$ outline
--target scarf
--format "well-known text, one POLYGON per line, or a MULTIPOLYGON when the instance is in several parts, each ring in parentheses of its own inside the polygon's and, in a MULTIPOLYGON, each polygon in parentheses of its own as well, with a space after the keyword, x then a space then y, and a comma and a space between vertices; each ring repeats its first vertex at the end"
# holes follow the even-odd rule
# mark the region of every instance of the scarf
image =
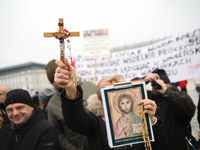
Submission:
POLYGON ((97 94, 92 94, 94 95, 90 95, 87 101, 88 105, 87 104, 87 109, 91 112, 97 116, 100 116, 105 122, 105 119, 103 105, 102 101, 98 99, 97 94))

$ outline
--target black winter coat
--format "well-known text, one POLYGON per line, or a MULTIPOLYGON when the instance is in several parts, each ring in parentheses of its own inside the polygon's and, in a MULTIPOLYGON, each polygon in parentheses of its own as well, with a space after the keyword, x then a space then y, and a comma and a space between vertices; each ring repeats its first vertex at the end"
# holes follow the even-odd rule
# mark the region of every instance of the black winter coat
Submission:
POLYGON ((7 124, 0 132, 0 150, 59 150, 59 145, 58 136, 55 130, 51 124, 47 121, 44 114, 41 109, 37 106, 35 106, 33 115, 31 117, 28 121, 22 128, 20 131, 17 131, 11 123, 7 124))
POLYGON ((185 131, 187 128, 186 126, 188 125, 194 115, 196 107, 192 100, 188 94, 184 92, 179 92, 175 91, 172 86, 172 88, 171 89, 167 89, 165 93, 162 95, 157 95, 155 94, 151 91, 147 91, 149 99, 154 100, 157 105, 156 116, 161 117, 162 117, 164 125, 166 129, 169 140, 169 150, 187 150, 187 147, 185 138, 186 134, 185 131))
MULTIPOLYGON (((63 115, 67 125, 68 126, 74 131, 84 135, 88 137, 88 139, 90 146, 91 150, 111 150, 111 149, 108 144, 105 121, 104 123, 101 117, 97 117, 92 113, 91 112, 87 113, 84 108, 83 106, 82 95, 83 94, 82 90, 80 86, 78 86, 78 89, 79 93, 78 97, 73 100, 67 99, 65 96, 65 91, 63 91, 61 95, 62 105, 62 109, 63 115)), ((155 142, 152 142, 152 149, 155 150, 164 150, 166 149, 167 139, 163 125, 161 120, 159 120, 159 125, 155 128, 153 128, 154 132, 155 142)), ((118 148, 114 148, 112 149, 121 150, 125 150, 123 149, 130 150, 144 150, 144 144, 138 144, 131 146, 133 147, 127 146, 118 148)))

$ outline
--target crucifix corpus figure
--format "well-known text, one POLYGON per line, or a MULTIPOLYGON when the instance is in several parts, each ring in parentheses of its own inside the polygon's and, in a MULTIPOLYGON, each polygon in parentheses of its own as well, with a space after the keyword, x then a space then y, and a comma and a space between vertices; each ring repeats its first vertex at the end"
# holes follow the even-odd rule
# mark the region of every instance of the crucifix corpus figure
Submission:
MULTIPOLYGON (((65 56, 65 50, 64 39, 67 39, 67 48, 69 49, 70 53, 71 63, 72 69, 74 69, 72 65, 73 64, 71 50, 71 45, 69 40, 69 36, 79 36, 79 32, 70 32, 62 27, 64 26, 63 19, 64 18, 59 18, 59 24, 58 22, 59 30, 58 32, 50 32, 44 33, 44 37, 56 37, 54 38, 59 39, 60 43, 60 59, 63 63, 64 62, 65 56)), ((74 83, 75 85, 75 77, 76 76, 72 75, 74 83)))

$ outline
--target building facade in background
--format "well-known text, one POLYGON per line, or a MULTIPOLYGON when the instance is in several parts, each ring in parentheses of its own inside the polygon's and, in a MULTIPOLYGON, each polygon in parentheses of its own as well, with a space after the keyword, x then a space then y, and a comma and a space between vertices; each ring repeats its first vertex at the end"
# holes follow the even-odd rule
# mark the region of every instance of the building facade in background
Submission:
POLYGON ((29 91, 30 94, 33 95, 35 94, 35 91, 40 91, 45 88, 49 87, 53 87, 52 86, 49 82, 46 75, 45 64, 43 64, 32 62, 22 64, 13 66, 2 68, 0 68, 0 85, 6 85, 10 87, 12 89, 21 88, 26 90, 29 91))

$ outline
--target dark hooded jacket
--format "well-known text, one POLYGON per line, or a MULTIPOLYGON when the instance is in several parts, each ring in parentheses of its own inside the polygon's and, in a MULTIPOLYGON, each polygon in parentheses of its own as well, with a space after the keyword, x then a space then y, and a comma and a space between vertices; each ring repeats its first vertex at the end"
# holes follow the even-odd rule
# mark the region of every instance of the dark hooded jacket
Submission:
MULTIPOLYGON (((77 132, 86 136, 87 136, 91 150, 111 150, 111 149, 108 144, 105 121, 104 120, 103 108, 102 103, 100 100, 96 101, 92 104, 90 104, 90 96, 88 100, 88 105, 89 107, 86 107, 91 111, 88 113, 86 112, 82 104, 83 98, 82 99, 83 93, 83 92, 80 86, 78 86, 79 95, 73 100, 67 99, 65 96, 66 94, 64 89, 61 95, 62 106, 62 110, 63 114, 66 124, 74 131, 77 132), (91 105, 94 108, 89 108, 91 105)), ((152 142, 152 149, 155 150, 166 150, 167 138, 162 122, 159 118, 157 123, 153 128, 155 140, 157 142, 152 142)), ((141 144, 137 144, 132 146, 123 146, 125 147, 113 148, 116 150, 145 150, 144 145, 142 142, 141 144)))
POLYGON ((10 123, 5 126, 0 132, 0 150, 59 150, 59 145, 58 136, 55 130, 51 124, 47 121, 44 114, 41 109, 37 106, 34 106, 34 111, 32 115, 28 121, 22 128, 20 131, 17 130, 14 124, 10 123))
POLYGON ((178 92, 174 90, 172 86, 171 88, 168 88, 164 94, 157 95, 152 91, 147 91, 149 99, 154 100, 157 105, 156 116, 164 118, 163 119, 164 125, 166 129, 168 137, 169 137, 169 149, 172 150, 176 150, 178 149, 183 150, 187 150, 187 144, 185 139, 187 127, 191 120, 194 115, 196 107, 192 100, 188 94, 184 92, 178 92))

